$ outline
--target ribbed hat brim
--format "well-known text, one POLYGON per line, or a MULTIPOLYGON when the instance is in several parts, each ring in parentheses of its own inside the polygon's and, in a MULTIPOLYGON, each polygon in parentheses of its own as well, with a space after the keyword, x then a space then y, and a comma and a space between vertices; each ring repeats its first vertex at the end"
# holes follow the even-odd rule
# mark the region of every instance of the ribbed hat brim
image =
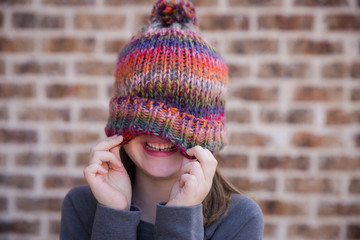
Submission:
POLYGON ((166 139, 174 145, 184 157, 188 157, 186 150, 195 146, 199 145, 214 152, 218 151, 224 146, 226 130, 224 124, 225 119, 213 120, 202 119, 178 110, 178 109, 158 101, 131 96, 122 97, 118 96, 111 99, 110 104, 110 116, 105 130, 107 137, 117 134, 123 135, 124 139, 121 145, 125 145, 135 137, 141 135, 151 135, 166 139))

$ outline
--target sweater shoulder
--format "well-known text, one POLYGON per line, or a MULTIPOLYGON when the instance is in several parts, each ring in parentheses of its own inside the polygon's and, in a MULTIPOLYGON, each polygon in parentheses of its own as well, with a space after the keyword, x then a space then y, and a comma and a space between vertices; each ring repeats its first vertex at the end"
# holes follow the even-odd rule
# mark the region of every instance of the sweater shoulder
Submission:
POLYGON ((206 239, 211 239, 214 237, 228 239, 232 239, 241 232, 245 231, 244 229, 251 227, 254 233, 262 235, 260 234, 263 230, 263 215, 261 210, 259 206, 256 201, 251 198, 241 194, 234 193, 231 198, 229 203, 229 207, 227 211, 217 220, 207 227, 206 227, 205 231, 206 239))
POLYGON ((64 200, 64 204, 72 204, 73 207, 78 210, 84 210, 89 211, 93 210, 95 211, 97 204, 97 202, 94 196, 91 191, 90 187, 87 185, 80 185, 82 186, 77 186, 70 190, 67 194, 64 200))
POLYGON ((97 205, 97 202, 92 193, 89 186, 84 185, 75 187, 68 192, 63 201, 62 208, 61 224, 60 235, 60 239, 89 239, 91 234, 92 228, 93 223, 97 205))
POLYGON ((91 191, 90 187, 87 185, 80 185, 82 186, 77 186, 70 190, 65 197, 63 203, 63 214, 76 214, 80 221, 86 222, 89 224, 91 224, 94 218, 97 206, 97 202, 91 191))
POLYGON ((81 185, 73 188, 68 192, 66 197, 68 197, 72 199, 73 200, 78 201, 87 199, 91 198, 95 198, 94 197, 89 186, 87 185, 81 185))
POLYGON ((236 215, 233 213, 241 214, 245 217, 254 217, 256 216, 263 217, 261 209, 257 203, 256 202, 256 201, 249 197, 244 195, 234 193, 230 201, 229 205, 229 209, 228 213, 231 215, 236 215))

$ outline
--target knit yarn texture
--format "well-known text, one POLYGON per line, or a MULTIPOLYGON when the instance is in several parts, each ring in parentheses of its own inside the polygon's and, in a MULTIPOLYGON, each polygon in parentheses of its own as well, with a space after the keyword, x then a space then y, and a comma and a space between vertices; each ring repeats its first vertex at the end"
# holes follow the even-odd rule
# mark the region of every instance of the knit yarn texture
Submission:
POLYGON ((121 134, 124 139, 121 145, 128 143, 135 137, 144 134, 156 136, 166 139, 176 147, 182 155, 188 157, 186 150, 197 145, 201 146, 215 152, 223 147, 225 140, 225 94, 228 78, 227 67, 223 59, 216 51, 197 31, 195 10, 189 1, 172 1, 160 0, 154 6, 150 25, 131 39, 120 52, 115 73, 115 80, 113 88, 114 95, 110 102, 108 122, 105 131, 107 136, 121 134))

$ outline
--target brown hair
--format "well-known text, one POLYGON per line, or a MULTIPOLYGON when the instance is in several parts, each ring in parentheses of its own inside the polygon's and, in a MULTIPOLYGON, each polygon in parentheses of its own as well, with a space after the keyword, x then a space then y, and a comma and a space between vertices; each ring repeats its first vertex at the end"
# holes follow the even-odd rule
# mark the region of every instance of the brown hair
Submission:
MULTIPOLYGON (((212 186, 207 196, 203 202, 203 214, 204 226, 208 226, 217 219, 223 214, 226 214, 229 206, 229 202, 231 198, 232 193, 239 193, 239 191, 229 182, 222 176, 218 170, 216 170, 213 180, 212 186)), ((123 163, 129 175, 132 185, 135 180, 136 169, 135 165, 122 146, 120 149, 120 156, 123 163)))

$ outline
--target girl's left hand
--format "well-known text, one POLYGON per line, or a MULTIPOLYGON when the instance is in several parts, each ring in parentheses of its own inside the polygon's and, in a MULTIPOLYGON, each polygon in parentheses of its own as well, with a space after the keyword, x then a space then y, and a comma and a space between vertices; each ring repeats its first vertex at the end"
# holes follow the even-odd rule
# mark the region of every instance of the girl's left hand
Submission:
POLYGON ((211 152, 207 149, 205 149, 200 146, 195 146, 197 147, 192 148, 187 151, 187 155, 194 156, 197 158, 194 160, 184 158, 180 172, 179 176, 173 187, 171 191, 169 200, 166 205, 169 206, 192 206, 196 205, 201 204, 209 192, 211 188, 213 179, 216 169, 217 165, 217 161, 211 152))

